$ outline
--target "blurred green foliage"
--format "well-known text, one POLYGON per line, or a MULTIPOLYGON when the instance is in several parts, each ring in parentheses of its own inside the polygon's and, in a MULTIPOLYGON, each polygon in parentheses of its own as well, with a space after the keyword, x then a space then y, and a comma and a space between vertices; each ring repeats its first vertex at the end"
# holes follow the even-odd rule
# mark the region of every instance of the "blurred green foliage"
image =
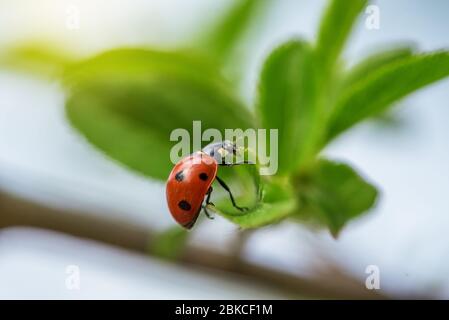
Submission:
POLYGON ((332 162, 332 161, 321 159, 314 163, 313 167, 299 175, 295 183, 296 190, 298 190, 297 196, 299 199, 299 209, 296 216, 300 219, 326 225, 334 236, 336 237, 347 221, 356 217, 367 210, 375 203, 377 195, 377 190, 372 185, 368 183, 349 166, 345 164, 332 162))
POLYGON ((260 21, 266 11, 273 5, 276 0, 265 0, 261 1, 247 0, 239 0, 230 8, 229 12, 225 13, 222 18, 215 23, 203 33, 199 37, 197 41, 196 48, 207 53, 216 60, 224 64, 228 62, 234 62, 233 56, 240 43, 245 39, 252 25, 260 21))
POLYGON ((449 53, 445 51, 428 54, 418 54, 411 56, 407 56, 400 60, 389 63, 385 66, 380 66, 374 71, 366 75, 364 79, 355 83, 351 86, 345 88, 338 97, 331 115, 328 126, 327 135, 327 140, 331 139, 358 123, 369 117, 375 116, 389 108, 392 104, 405 96, 418 89, 443 78, 448 75, 449 65, 449 53))
POLYGON ((188 231, 177 226, 175 226, 166 230, 158 235, 156 239, 152 239, 151 244, 149 249, 152 254, 160 258, 171 260, 177 259, 183 251, 188 235, 188 231))
POLYGON ((130 168, 150 177, 162 180, 166 179, 171 169, 170 150, 174 144, 169 138, 172 131, 177 128, 186 128, 192 135, 192 121, 202 120, 202 129, 215 128, 224 133, 225 128, 248 128, 253 126, 251 115, 230 90, 228 82, 220 77, 217 69, 191 54, 178 52, 172 53, 160 52, 143 49, 122 49, 108 52, 89 60, 72 66, 66 70, 64 79, 69 89, 66 107, 68 118, 74 127, 81 131, 88 140, 112 157, 130 168))
POLYGON ((63 70, 76 60, 72 54, 59 46, 53 44, 35 41, 30 41, 19 46, 1 50, 0 53, 0 65, 26 72, 51 78, 57 78, 61 77, 63 70))
MULTIPOLYGON (((400 46, 380 52, 367 58, 353 68, 346 68, 341 54, 356 22, 369 1, 363 0, 330 0, 320 24, 315 44, 297 38, 281 44, 270 53, 262 67, 255 106, 246 106, 239 98, 233 80, 223 75, 225 67, 236 62, 233 54, 249 26, 260 18, 261 9, 268 11, 275 1, 236 0, 234 6, 204 35, 195 40, 189 48, 170 52, 153 49, 116 49, 82 61, 62 58, 49 59, 47 54, 40 62, 51 66, 49 75, 58 74, 67 89, 66 113, 69 121, 90 143, 113 159, 133 170, 157 180, 164 181, 170 172, 169 150, 175 144, 169 140, 170 132, 177 127, 192 130, 192 120, 201 120, 203 129, 216 128, 222 131, 226 128, 279 128, 279 173, 270 177, 258 177, 255 170, 236 168, 232 183, 239 191, 240 199, 252 208, 243 214, 234 211, 227 198, 217 202, 217 212, 243 228, 258 228, 287 218, 326 227, 336 236, 347 222, 368 211, 376 202, 378 194, 377 189, 346 164, 321 158, 320 153, 333 139, 362 121, 375 117, 388 110, 399 100, 414 91, 449 75, 449 52, 415 53, 413 46, 400 46), (255 181, 255 188, 247 187, 255 181)), ((39 59, 39 54, 16 54, 23 51, 15 49, 1 61, 5 64, 18 67, 39 59)), ((163 255, 172 254, 171 244, 185 237, 179 230, 166 233, 170 246, 157 249, 163 255)))
POLYGON ((302 162, 309 160, 314 156, 315 146, 323 122, 321 118, 322 112, 317 104, 316 97, 317 84, 316 79, 316 66, 312 46, 306 42, 293 40, 282 45, 273 51, 264 64, 259 84, 259 92, 257 106, 258 115, 263 128, 279 129, 279 174, 287 174, 301 167, 302 162))

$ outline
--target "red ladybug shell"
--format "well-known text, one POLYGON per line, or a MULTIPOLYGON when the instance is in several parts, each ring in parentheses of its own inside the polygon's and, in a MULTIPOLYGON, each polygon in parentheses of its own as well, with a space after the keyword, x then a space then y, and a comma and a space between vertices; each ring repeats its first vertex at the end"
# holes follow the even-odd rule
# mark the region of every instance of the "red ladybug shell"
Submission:
POLYGON ((218 167, 216 160, 203 152, 199 151, 183 159, 175 165, 169 176, 166 187, 166 196, 169 209, 174 219, 184 227, 188 229, 192 228, 200 212, 203 201, 205 196, 216 176, 218 167))

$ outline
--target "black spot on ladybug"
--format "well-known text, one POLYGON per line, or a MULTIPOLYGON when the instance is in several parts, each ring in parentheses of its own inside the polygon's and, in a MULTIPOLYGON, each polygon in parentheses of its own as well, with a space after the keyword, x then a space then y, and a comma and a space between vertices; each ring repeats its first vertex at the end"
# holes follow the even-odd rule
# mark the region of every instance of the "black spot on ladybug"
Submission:
POLYGON ((182 209, 183 210, 187 211, 191 210, 191 206, 186 200, 182 200, 178 203, 178 207, 182 209))
POLYGON ((175 176, 175 179, 179 182, 180 182, 184 180, 184 176, 183 171, 178 172, 175 176))
POLYGON ((208 179, 208 175, 205 173, 201 173, 199 176, 200 179, 204 181, 207 181, 208 179))

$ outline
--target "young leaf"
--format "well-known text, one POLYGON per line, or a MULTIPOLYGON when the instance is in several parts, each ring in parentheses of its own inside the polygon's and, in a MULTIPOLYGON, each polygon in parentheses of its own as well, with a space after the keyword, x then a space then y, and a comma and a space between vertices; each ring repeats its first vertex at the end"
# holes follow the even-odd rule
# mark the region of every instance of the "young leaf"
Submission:
POLYGON ((402 59, 410 57, 415 51, 413 47, 409 45, 399 46, 382 51, 371 55, 364 59, 356 65, 350 69, 344 77, 343 82, 343 87, 347 88, 355 84, 360 81, 363 81, 367 76, 376 71, 380 68, 384 67, 389 64, 396 62, 402 59))
MULTIPOLYGON (((217 212, 224 217, 243 228, 256 228, 261 227, 278 222, 294 213, 297 207, 297 202, 292 191, 291 186, 275 182, 271 182, 264 185, 262 193, 262 197, 249 211, 243 212, 238 211, 235 209, 227 198, 222 199, 213 210, 217 212)), ((241 204, 243 199, 238 199, 241 204)))
POLYGON ((271 203, 261 203, 256 207, 247 213, 240 215, 226 213, 225 214, 223 210, 221 213, 224 217, 243 228, 257 228, 276 223, 287 217, 293 213, 296 207, 296 203, 292 198, 291 200, 271 203))
POLYGON ((66 113, 72 125, 77 129, 94 145, 115 160, 136 171, 153 178, 165 180, 173 165, 170 160, 170 150, 177 142, 170 141, 170 135, 174 129, 185 128, 193 140, 192 126, 195 119, 201 121, 202 130, 215 127, 223 134, 226 128, 240 128, 245 129, 251 127, 252 117, 240 103, 226 89, 226 84, 216 77, 211 76, 216 73, 207 69, 204 63, 195 64, 196 59, 184 56, 180 58, 173 54, 156 53, 144 50, 134 51, 123 50, 103 55, 83 63, 81 67, 68 71, 66 77, 66 82, 70 84, 70 91, 66 106, 66 113))
POLYGON ((259 13, 273 1, 271 0, 234 0, 234 4, 231 8, 219 21, 201 40, 199 45, 215 57, 226 59, 235 48, 243 36, 248 30, 251 23, 258 17, 259 13))
POLYGON ((353 26, 356 19, 368 2, 367 0, 331 0, 327 8, 321 21, 316 48, 317 60, 323 73, 327 74, 332 68, 339 57, 353 26))
POLYGON ((141 48, 119 48, 104 52, 88 59, 77 62, 66 67, 63 74, 63 81, 69 87, 78 83, 88 82, 99 78, 104 79, 124 79, 121 77, 141 77, 150 76, 156 74, 163 74, 180 78, 206 82, 213 82, 217 85, 229 86, 225 81, 217 67, 209 60, 202 56, 188 52, 178 51, 167 51, 153 50, 141 48))
POLYGON ((346 91, 339 98, 329 120, 328 132, 326 142, 330 140, 357 123, 367 118, 378 114, 384 111, 395 102, 420 88, 444 78, 449 75, 449 52, 443 51, 434 53, 416 55, 400 60, 381 68, 369 75, 357 85, 346 91))
POLYGON ((54 78, 60 76, 65 68, 76 61, 74 56, 62 48, 52 44, 40 43, 31 43, 11 48, 5 49, 0 56, 0 65, 3 65, 7 67, 32 73, 42 77, 54 78))
POLYGON ((345 164, 328 161, 321 158, 311 170, 297 179, 297 189, 300 206, 298 216, 300 219, 310 221, 328 227, 333 235, 337 236, 339 232, 348 221, 359 216, 373 206, 377 198, 377 192, 376 188, 367 182, 355 172, 352 168, 345 164))
POLYGON ((316 139, 321 128, 320 122, 321 113, 314 100, 316 92, 315 73, 315 62, 311 48, 307 43, 295 40, 286 43, 273 51, 264 64, 259 85, 259 93, 257 109, 262 127, 268 129, 278 129, 278 145, 279 173, 285 173, 297 169, 303 160, 313 155, 316 139))

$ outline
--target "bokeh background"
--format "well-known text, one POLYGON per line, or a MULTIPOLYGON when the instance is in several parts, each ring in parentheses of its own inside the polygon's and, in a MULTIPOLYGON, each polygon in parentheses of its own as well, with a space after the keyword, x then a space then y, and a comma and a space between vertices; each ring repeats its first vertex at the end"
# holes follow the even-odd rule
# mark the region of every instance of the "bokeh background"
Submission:
MULTIPOLYGON (((0 229, 0 298, 284 298, 295 297, 281 285, 261 281, 247 270, 240 275, 236 270, 196 264, 196 256, 204 252, 224 257, 238 253, 246 263, 305 280, 296 284, 305 297, 320 297, 320 286, 332 288, 332 296, 365 294, 365 270, 368 265, 378 265, 381 275, 381 294, 394 297, 418 296, 422 297, 449 298, 449 144, 449 80, 444 80, 407 98, 385 119, 366 123, 335 141, 325 152, 330 158, 342 160, 353 165, 381 190, 380 202, 370 213, 350 223, 336 240, 325 231, 317 231, 287 222, 261 229, 249 235, 243 246, 239 246, 242 235, 235 226, 219 217, 201 224, 189 240, 192 252, 186 263, 174 263, 158 259, 135 247, 152 237, 141 230, 163 231, 174 223, 166 208, 164 186, 126 170, 91 147, 69 126, 64 116, 64 94, 59 83, 7 69, 0 69, 0 220, 5 227, 12 212, 32 220, 53 219, 49 229, 56 229, 59 223, 69 230, 79 223, 81 230, 95 230, 109 241, 92 240, 42 228, 10 227, 0 229), (68 290, 65 284, 69 264, 79 266, 81 290, 68 290)), ((0 48, 7 48, 26 41, 45 39, 58 44, 77 55, 86 56, 119 46, 149 46, 171 49, 185 42, 206 22, 211 22, 232 1, 184 0, 120 1, 0 0, 0 48), (74 8, 79 10, 79 29, 67 28, 67 14, 74 8)), ((393 42, 414 41, 425 51, 449 47, 449 1, 377 0, 380 11, 380 30, 370 30, 359 25, 350 41, 345 56, 351 64, 374 50, 393 42)), ((297 34, 313 40, 325 1, 278 0, 267 15, 266 24, 253 26, 264 36, 245 42, 241 49, 246 61, 241 95, 248 103, 254 99, 257 76, 264 58, 275 45, 297 34)))

